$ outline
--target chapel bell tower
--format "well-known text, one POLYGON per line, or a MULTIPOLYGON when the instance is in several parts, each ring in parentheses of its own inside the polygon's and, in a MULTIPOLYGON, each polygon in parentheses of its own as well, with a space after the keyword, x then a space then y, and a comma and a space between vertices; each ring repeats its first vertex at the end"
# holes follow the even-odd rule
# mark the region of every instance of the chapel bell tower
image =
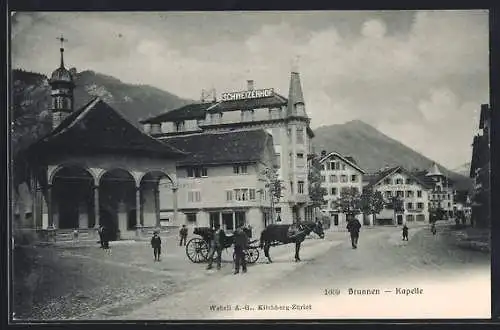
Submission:
POLYGON ((56 38, 61 42, 60 55, 60 66, 53 72, 49 81, 51 88, 51 102, 50 109, 52 116, 52 128, 54 129, 74 110, 74 95, 73 93, 75 85, 70 71, 65 68, 64 63, 64 42, 68 40, 62 37, 56 38))

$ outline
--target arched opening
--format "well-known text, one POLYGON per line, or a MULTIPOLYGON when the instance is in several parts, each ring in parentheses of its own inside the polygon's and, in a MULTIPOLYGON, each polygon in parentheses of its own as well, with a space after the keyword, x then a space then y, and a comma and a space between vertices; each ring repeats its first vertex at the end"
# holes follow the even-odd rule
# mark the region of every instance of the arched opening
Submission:
POLYGON ((56 228, 61 229, 92 228, 95 223, 95 218, 93 210, 94 203, 93 192, 94 178, 87 170, 76 166, 65 166, 56 171, 52 179, 52 208, 53 223, 56 228))
POLYGON ((140 223, 146 227, 158 227, 162 225, 173 225, 172 212, 160 212, 161 209, 168 210, 173 210, 173 199, 172 182, 169 176, 160 171, 152 171, 144 174, 140 183, 140 195, 141 202, 140 223))
POLYGON ((134 177, 128 171, 121 169, 113 169, 104 173, 100 179, 99 188, 99 196, 100 224, 107 228, 110 232, 111 240, 119 239, 125 235, 127 231, 131 230, 129 224, 136 220, 131 218, 132 211, 136 209, 135 197, 136 195, 136 185, 134 177))

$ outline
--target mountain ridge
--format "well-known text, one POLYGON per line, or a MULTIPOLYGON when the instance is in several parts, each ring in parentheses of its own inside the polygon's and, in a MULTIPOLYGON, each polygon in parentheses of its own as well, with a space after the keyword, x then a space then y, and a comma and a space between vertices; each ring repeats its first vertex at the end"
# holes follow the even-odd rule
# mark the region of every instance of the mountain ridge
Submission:
MULTIPOLYGON (((374 172, 382 167, 400 165, 410 169, 418 168, 422 170, 428 169, 434 161, 378 130, 374 127, 361 120, 357 119, 341 124, 323 125, 315 129, 315 138, 312 143, 319 154, 321 150, 334 151, 354 157, 360 166, 370 172, 374 172)), ((78 73, 75 68, 70 68, 76 84, 75 93, 75 109, 81 107, 93 98, 98 96, 122 113, 130 122, 140 127, 139 120, 165 112, 196 101, 183 99, 171 93, 149 85, 137 85, 125 83, 114 77, 96 72, 92 70, 85 70, 78 73)), ((14 121, 12 139, 13 153, 32 143, 42 135, 50 130, 50 115, 48 109, 50 98, 50 89, 47 76, 37 73, 16 69, 12 71, 13 91, 13 117, 14 121)), ((466 178, 438 164, 443 173, 464 183, 466 178)))

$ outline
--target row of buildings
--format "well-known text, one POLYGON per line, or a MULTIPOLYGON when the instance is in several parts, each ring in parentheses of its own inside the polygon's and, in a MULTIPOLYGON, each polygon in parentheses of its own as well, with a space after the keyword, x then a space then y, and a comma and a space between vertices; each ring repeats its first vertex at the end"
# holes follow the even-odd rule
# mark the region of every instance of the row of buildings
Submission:
POLYGON ((62 47, 60 66, 53 72, 49 81, 51 88, 52 131, 17 155, 30 167, 31 191, 33 198, 32 216, 27 225, 42 230, 51 229, 58 233, 71 232, 75 229, 90 232, 100 225, 104 225, 121 238, 136 236, 136 228, 156 228, 162 226, 213 226, 217 223, 230 231, 241 225, 252 225, 256 234, 271 222, 291 223, 299 219, 306 220, 313 219, 313 212, 308 195, 309 186, 308 177, 313 132, 309 126, 310 120, 306 112, 299 73, 291 72, 288 97, 284 97, 271 88, 255 89, 253 81, 247 81, 246 88, 238 92, 226 93, 218 100, 214 92, 209 99, 204 95, 200 101, 142 121, 142 130, 131 123, 110 105, 97 97, 79 109, 74 109, 74 82, 72 74, 64 65, 64 51, 62 47), (281 197, 272 200, 273 173, 282 184, 281 197))
POLYGON ((320 158, 322 187, 326 190, 325 202, 321 210, 332 218, 332 226, 336 227, 345 228, 347 217, 338 207, 337 202, 344 189, 354 189, 360 195, 366 190, 378 191, 382 194, 385 206, 375 217, 358 213, 358 219, 363 225, 395 224, 400 225, 407 223, 429 223, 433 211, 442 210, 443 215, 447 217, 453 217, 455 205, 455 192, 452 181, 439 170, 438 166, 434 164, 427 170, 422 171, 416 170, 411 171, 400 166, 386 167, 374 173, 368 173, 358 165, 353 157, 341 155, 340 153, 323 151, 320 158), (395 209, 391 206, 395 197, 399 200, 402 207, 395 209))
MULTIPOLYGON (((299 73, 291 72, 287 98, 271 88, 257 89, 251 79, 241 91, 225 93, 218 100, 214 91, 208 95, 203 91, 201 100, 141 121, 142 130, 128 121, 110 105, 97 97, 79 109, 74 109, 74 83, 72 73, 64 67, 64 49, 60 48, 62 62, 50 77, 53 130, 18 155, 30 168, 30 185, 33 198, 32 216, 27 226, 42 230, 50 229, 63 233, 75 230, 92 232, 98 225, 105 225, 120 238, 135 236, 138 228, 176 227, 186 223, 189 227, 221 225, 228 232, 241 225, 251 225, 257 234, 269 223, 290 223, 300 220, 314 220, 317 214, 309 195, 309 171, 313 157, 312 140, 314 136, 306 110, 299 73), (275 180, 281 182, 281 195, 276 197, 273 188, 275 180)), ((354 187, 360 191, 370 188, 380 191, 387 200, 395 196, 404 200, 404 211, 397 214, 385 208, 375 219, 361 219, 364 225, 429 221, 429 210, 440 207, 451 215, 453 210, 453 189, 450 181, 434 164, 428 171, 411 172, 399 166, 383 169, 376 173, 366 173, 351 156, 322 152, 322 185, 326 190, 323 211, 331 217, 334 226, 345 226, 345 215, 339 213, 333 204, 344 188, 354 187)))

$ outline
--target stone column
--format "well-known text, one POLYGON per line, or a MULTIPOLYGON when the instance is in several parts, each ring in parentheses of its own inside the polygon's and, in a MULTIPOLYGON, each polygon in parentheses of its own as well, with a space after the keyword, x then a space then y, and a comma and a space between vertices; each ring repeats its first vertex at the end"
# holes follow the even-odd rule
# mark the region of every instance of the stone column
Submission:
POLYGON ((54 226, 53 221, 53 210, 52 191, 53 185, 51 184, 49 184, 47 190, 47 202, 48 220, 48 224, 51 229, 54 226))
POLYGON ((178 220, 178 196, 177 191, 178 193, 178 187, 174 186, 172 189, 173 193, 173 224, 176 225, 181 225, 177 222, 178 220))
POLYGON ((99 219, 100 215, 99 204, 99 187, 100 186, 96 185, 93 187, 94 195, 94 209, 95 223, 94 228, 98 228, 100 223, 99 219))
POLYGON ((159 190, 157 185, 154 189, 155 206, 156 224, 156 228, 160 228, 160 207, 159 190))
POLYGON ((141 193, 140 184, 136 189, 136 236, 140 236, 141 230, 141 228, 143 224, 143 216, 141 208, 141 193))

